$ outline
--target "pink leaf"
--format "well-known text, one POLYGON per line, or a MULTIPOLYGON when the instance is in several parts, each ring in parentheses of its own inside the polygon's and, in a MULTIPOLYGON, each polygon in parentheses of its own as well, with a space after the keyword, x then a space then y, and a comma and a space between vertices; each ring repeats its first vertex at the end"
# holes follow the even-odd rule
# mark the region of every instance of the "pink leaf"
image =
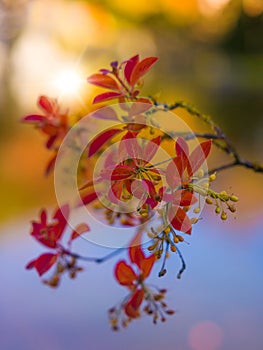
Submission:
POLYGON ((137 63, 137 64, 133 70, 130 79, 130 83, 133 87, 141 77, 146 74, 153 65, 158 59, 157 57, 148 57, 137 63))
POLYGON ((121 130, 123 129, 110 129, 103 132, 97 136, 91 142, 89 146, 88 157, 90 157, 94 154, 109 140, 115 135, 123 131, 121 130))

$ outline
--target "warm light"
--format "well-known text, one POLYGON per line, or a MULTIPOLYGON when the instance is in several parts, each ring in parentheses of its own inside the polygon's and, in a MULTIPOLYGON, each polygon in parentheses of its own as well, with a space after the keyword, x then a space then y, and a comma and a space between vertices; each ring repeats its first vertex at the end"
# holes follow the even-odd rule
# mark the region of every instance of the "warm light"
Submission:
POLYGON ((53 82, 54 87, 56 88, 59 94, 64 95, 77 95, 80 90, 81 86, 83 82, 83 79, 77 71, 69 69, 66 69, 59 72, 57 77, 53 82))
POLYGON ((230 0, 198 0, 199 7, 201 12, 205 15, 210 15, 214 14, 219 11, 225 6, 229 3, 230 0))

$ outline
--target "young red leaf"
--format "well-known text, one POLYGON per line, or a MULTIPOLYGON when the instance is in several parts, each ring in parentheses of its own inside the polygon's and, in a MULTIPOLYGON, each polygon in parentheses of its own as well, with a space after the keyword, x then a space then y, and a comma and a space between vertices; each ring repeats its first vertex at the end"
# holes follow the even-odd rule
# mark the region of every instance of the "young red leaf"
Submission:
POLYGON ((182 137, 178 137, 178 138, 175 144, 176 148, 176 155, 179 157, 184 157, 182 158, 187 159, 189 155, 189 148, 187 143, 182 137))
POLYGON ((202 165, 204 163, 210 152, 212 143, 212 140, 208 140, 199 144, 193 151, 190 155, 189 158, 189 163, 188 170, 189 176, 192 176, 202 165))
POLYGON ((134 282, 136 279, 136 275, 132 268, 124 261, 120 261, 116 264, 115 269, 115 276, 117 280, 121 285, 132 286, 134 282))
POLYGON ((101 108, 92 113, 92 117, 94 117, 98 119, 109 120, 118 120, 118 116, 115 110, 114 109, 107 106, 106 108, 101 108))
POLYGON ((136 290, 135 292, 128 301, 125 306, 125 312, 127 316, 132 318, 136 318, 140 316, 139 309, 143 301, 144 297, 144 290, 142 289, 138 289, 140 290, 136 290))
POLYGON ((123 96, 123 94, 118 92, 107 92, 100 94, 95 97, 93 101, 93 104, 102 102, 107 101, 123 96))
POLYGON ((185 166, 183 159, 183 158, 176 157, 169 163, 166 169, 166 178, 168 185, 172 188, 176 188, 176 187, 181 185, 182 181, 182 177, 184 172, 185 166))
POLYGON ((111 185, 108 194, 108 199, 113 203, 117 204, 118 202, 121 198, 123 191, 123 182, 121 181, 117 181, 111 185))
POLYGON ((55 155, 50 159, 48 163, 45 171, 45 175, 48 176, 54 168, 56 161, 57 157, 57 153, 55 153, 55 155))
POLYGON ((96 73, 98 74, 94 74, 87 78, 87 81, 92 84, 100 87, 107 88, 107 89, 119 91, 119 86, 117 82, 114 79, 107 75, 96 73))
POLYGON ((33 122, 40 122, 46 119, 44 116, 40 115, 39 115, 33 114, 35 115, 30 115, 26 116, 23 118, 22 119, 23 122, 28 122, 26 121, 33 122))
POLYGON ((151 140, 149 140, 145 147, 143 149, 142 155, 142 159, 148 162, 153 158, 158 150, 159 147, 161 142, 161 136, 159 136, 151 140))
MULTIPOLYGON (((184 191, 177 191, 179 196, 178 197, 178 201, 174 202, 174 204, 177 204, 181 206, 188 206, 192 205, 197 202, 197 198, 194 195, 194 194, 186 190, 182 190, 184 191)), ((177 198, 174 199, 177 200, 177 198)))
POLYGON ((173 206, 168 213, 169 219, 174 229, 175 229, 182 232, 187 234, 191 234, 192 229, 192 225, 190 220, 186 213, 182 208, 173 206))
POLYGON ((128 156, 133 159, 141 159, 142 155, 142 150, 138 142, 137 138, 135 137, 138 135, 130 131, 128 131, 123 137, 119 146, 119 153, 121 156, 125 156, 124 160, 125 158, 126 160, 127 156, 128 156))
POLYGON ((47 97, 45 96, 40 96, 38 102, 39 106, 49 114, 52 114, 53 112, 53 101, 47 97))
POLYGON ((134 68, 139 61, 139 55, 134 55, 136 56, 131 57, 127 62, 124 69, 124 73, 126 80, 130 83, 131 74, 132 74, 134 68))
POLYGON ((36 259, 32 261, 27 264, 26 269, 30 269, 35 268, 40 276, 41 276, 46 272, 54 265, 57 260, 57 254, 49 253, 45 253, 41 255, 36 259))
POLYGON ((76 205, 78 206, 87 205, 96 199, 97 199, 97 194, 96 192, 92 192, 92 193, 87 194, 81 197, 81 202, 76 205))
POLYGON ((154 255, 152 255, 146 258, 141 261, 141 265, 140 268, 142 272, 143 278, 146 279, 149 275, 156 260, 154 255))
POLYGON ((104 144, 114 136, 119 133, 122 132, 122 129, 109 129, 101 133, 93 139, 89 145, 88 156, 89 157, 90 157, 96 153, 104 144))
POLYGON ((146 74, 153 65, 158 59, 157 57, 148 57, 137 63, 137 64, 133 70, 130 79, 130 83, 133 87, 141 77, 146 74))
POLYGON ((86 224, 84 223, 82 223, 78 225, 72 233, 68 242, 69 245, 74 239, 75 239, 81 235, 89 231, 90 231, 90 227, 86 224))
POLYGON ((110 176, 110 180, 113 181, 118 181, 127 179, 133 175, 134 168, 124 165, 119 165, 114 168, 115 169, 111 172, 110 176))

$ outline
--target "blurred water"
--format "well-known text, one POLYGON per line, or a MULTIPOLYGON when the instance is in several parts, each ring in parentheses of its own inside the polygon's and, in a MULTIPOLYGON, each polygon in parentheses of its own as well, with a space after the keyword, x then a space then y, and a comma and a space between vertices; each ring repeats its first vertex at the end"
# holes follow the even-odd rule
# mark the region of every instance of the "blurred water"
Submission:
MULTIPOLYGON (((169 319, 165 324, 153 325, 150 319, 145 317, 116 334, 111 331, 107 323, 107 309, 119 301, 125 294, 125 289, 117 285, 112 278, 113 262, 100 266, 88 265, 86 271, 79 276, 76 281, 70 281, 66 277, 58 290, 52 290, 42 285, 34 272, 29 272, 24 269, 25 263, 43 250, 26 233, 29 227, 22 223, 2 229, 0 252, 1 280, 0 319, 0 350, 55 350, 88 349, 95 350, 112 349, 123 350, 136 349, 153 350, 158 348, 184 350, 229 350, 235 349, 244 350, 263 350, 262 324, 263 320, 263 305, 262 301, 263 283, 262 265, 263 259, 261 248, 263 243, 260 223, 251 228, 252 236, 244 235, 249 229, 245 228, 234 235, 227 224, 216 224, 212 221, 198 224, 195 228, 193 235, 188 240, 192 245, 184 245, 181 249, 187 262, 187 268, 180 282, 175 277, 180 264, 175 255, 168 262, 168 275, 160 281, 161 285, 169 287, 168 298, 169 305, 177 310, 177 314, 169 319)), ((102 255, 98 247, 87 245, 87 255, 102 255)))

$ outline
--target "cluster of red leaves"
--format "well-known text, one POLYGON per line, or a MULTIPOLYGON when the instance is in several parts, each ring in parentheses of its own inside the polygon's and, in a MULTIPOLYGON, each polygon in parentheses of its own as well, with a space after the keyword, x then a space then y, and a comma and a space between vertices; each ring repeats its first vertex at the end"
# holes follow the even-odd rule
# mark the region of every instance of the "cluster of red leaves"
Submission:
POLYGON ((56 159, 58 149, 64 138, 69 130, 70 126, 69 127, 68 112, 66 111, 62 111, 56 99, 49 98, 46 96, 40 96, 38 102, 38 106, 43 112, 43 114, 33 114, 25 116, 21 121, 28 123, 33 124, 43 133, 47 136, 46 147, 47 149, 55 151, 55 155, 51 159, 48 164, 46 170, 46 174, 49 174, 51 170, 53 170, 56 159))
POLYGON ((142 84, 142 78, 151 68, 158 59, 157 57, 148 57, 140 60, 139 55, 135 55, 128 60, 123 62, 120 65, 117 61, 111 62, 111 70, 105 69, 101 69, 100 72, 92 75, 88 78, 88 82, 92 84, 109 90, 108 92, 102 93, 98 95, 94 98, 93 103, 105 102, 110 100, 117 99, 120 103, 128 100, 130 101, 145 102, 149 103, 151 101, 147 98, 139 98, 138 96, 140 92, 139 88, 142 84))
MULTIPOLYGON (((154 212, 158 213, 166 226, 160 234, 152 232, 154 244, 147 249, 153 253, 147 255, 143 252, 141 244, 141 232, 133 239, 128 251, 130 261, 120 260, 115 267, 115 277, 119 284, 127 288, 129 293, 119 306, 110 310, 110 321, 113 329, 118 329, 120 313, 124 315, 123 325, 140 316, 143 303, 146 304, 142 311, 153 316, 154 324, 158 318, 165 322, 164 314, 173 314, 164 301, 165 290, 152 291, 145 282, 148 278, 157 259, 162 256, 164 242, 172 251, 176 251, 175 244, 183 241, 183 237, 178 235, 177 231, 187 234, 192 233, 192 222, 187 213, 189 208, 198 201, 197 196, 201 194, 196 189, 196 174, 204 164, 211 150, 212 140, 201 142, 190 152, 188 144, 182 137, 178 137, 174 145, 176 156, 158 164, 151 164, 164 139, 160 132, 142 141, 141 131, 147 129, 146 114, 153 105, 151 99, 140 96, 140 89, 145 75, 157 61, 158 57, 148 57, 141 60, 138 54, 121 63, 111 62, 111 69, 102 69, 88 78, 89 83, 108 90, 94 97, 93 103, 100 103, 117 99, 125 115, 125 119, 120 119, 114 109, 107 108, 106 112, 100 108, 95 111, 93 116, 100 119, 119 121, 123 124, 103 131, 90 142, 87 152, 87 160, 98 156, 108 145, 112 145, 117 138, 120 142, 117 149, 110 151, 104 162, 104 166, 97 178, 87 178, 80 190, 89 191, 82 195, 82 204, 86 205, 96 200, 100 194, 93 185, 106 182, 110 185, 105 193, 112 204, 128 200, 133 197, 144 201, 138 211, 139 223, 143 224, 154 212), (165 210, 161 211, 159 204, 164 206, 165 210), (163 179, 168 184, 163 186, 163 179), (164 164, 162 168, 157 165, 164 164)), ((39 243, 52 250, 41 255, 27 264, 26 269, 35 269, 41 276, 57 265, 52 279, 45 282, 51 286, 57 286, 61 274, 67 270, 72 277, 82 269, 75 264, 81 257, 71 251, 71 242, 80 235, 89 231, 89 225, 81 223, 72 232, 65 248, 62 241, 66 232, 70 209, 67 204, 56 210, 49 223, 47 219, 47 212, 43 209, 40 214, 40 221, 33 221, 31 234, 39 243)), ((46 148, 55 151, 55 155, 47 166, 47 173, 53 169, 59 147, 70 128, 68 112, 62 112, 57 100, 42 95, 37 102, 44 114, 32 114, 23 118, 24 123, 32 123, 47 136, 46 148)), ((134 225, 138 223, 132 213, 117 213, 116 217, 124 216, 123 225, 134 225)), ((109 223, 113 223, 113 210, 106 208, 106 217, 110 218, 109 223)), ((158 276, 164 275, 164 266, 167 250, 166 250, 163 266, 158 276)), ((226 194, 212 198, 226 200, 226 194)), ((227 196, 228 200, 236 201, 236 196, 227 196)), ((155 133, 152 127, 149 136, 155 133)))
POLYGON ((168 214, 169 221, 175 230, 178 230, 187 234, 191 234, 192 229, 192 225, 191 221, 187 215, 187 212, 182 208, 189 207, 198 201, 194 194, 192 188, 188 186, 193 180, 194 175, 200 168, 206 160, 210 152, 212 143, 211 140, 205 141, 197 145, 195 149, 190 154, 187 142, 183 138, 179 137, 175 144, 176 157, 169 163, 166 169, 166 180, 170 188, 171 193, 163 193, 163 200, 171 204, 168 214))
POLYGON ((146 256, 141 247, 141 240, 140 242, 141 232, 135 236, 130 245, 128 253, 130 262, 128 264, 124 259, 118 262, 115 267, 115 276, 120 285, 125 286, 129 291, 128 295, 119 306, 109 310, 110 322, 114 330, 118 330, 119 323, 122 321, 122 326, 126 326, 133 319, 140 317, 142 305, 145 301, 146 305, 143 310, 147 314, 152 316, 155 324, 160 316, 162 323, 165 319, 164 314, 171 315, 175 312, 167 308, 167 304, 163 301, 166 290, 161 290, 157 292, 153 292, 147 285, 145 281, 149 276, 156 260, 155 255, 146 256), (121 315, 121 310, 124 314, 124 318, 120 321, 121 315))
MULTIPOLYGON (((90 230, 89 226, 84 223, 78 225, 71 233, 68 243, 68 247, 65 249, 62 243, 62 238, 66 231, 70 210, 69 206, 67 204, 57 209, 52 217, 52 221, 48 224, 47 219, 47 214, 46 210, 42 210, 40 214, 40 221, 32 221, 32 229, 31 234, 39 243, 53 250, 50 252, 44 253, 35 259, 29 262, 26 266, 27 269, 36 269, 40 277, 47 272, 54 265, 59 261, 61 269, 62 261, 68 262, 65 260, 67 256, 73 256, 70 250, 71 242, 84 233, 90 230)), ((71 270, 76 269, 76 265, 71 263, 65 265, 63 271, 67 269, 71 270)))

